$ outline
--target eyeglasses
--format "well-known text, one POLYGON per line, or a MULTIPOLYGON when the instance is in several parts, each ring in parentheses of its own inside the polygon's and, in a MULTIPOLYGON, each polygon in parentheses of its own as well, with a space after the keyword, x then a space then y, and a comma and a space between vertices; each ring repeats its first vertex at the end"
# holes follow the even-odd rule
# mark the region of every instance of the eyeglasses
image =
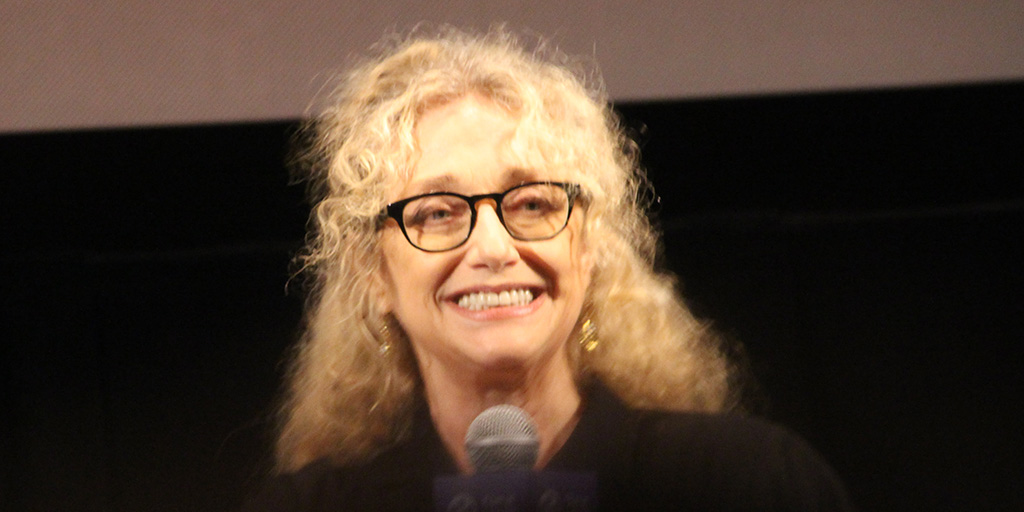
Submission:
POLYGON ((522 241, 535 241, 549 239, 561 232, 567 224, 576 198, 582 193, 578 184, 554 182, 532 182, 519 185, 501 193, 468 196, 447 192, 437 192, 414 196, 387 205, 381 216, 396 219, 406 239, 415 247, 426 252, 441 252, 459 247, 468 240, 477 220, 477 203, 483 200, 493 200, 497 206, 496 211, 499 221, 513 238, 522 241))

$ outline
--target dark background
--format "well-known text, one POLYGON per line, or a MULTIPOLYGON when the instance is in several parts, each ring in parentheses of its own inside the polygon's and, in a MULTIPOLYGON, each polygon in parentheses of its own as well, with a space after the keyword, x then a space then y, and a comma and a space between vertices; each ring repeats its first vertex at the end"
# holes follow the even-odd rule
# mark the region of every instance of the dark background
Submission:
MULTIPOLYGON (((644 159, 661 200, 655 218, 666 234, 661 265, 677 273, 690 304, 727 334, 744 342, 761 387, 760 412, 801 432, 834 464, 863 510, 1020 510, 1024 505, 1020 398, 1024 312, 1024 82, 979 85, 625 104, 618 107, 643 144, 644 159)), ((295 338, 302 300, 297 287, 288 293, 289 260, 301 243, 306 213, 301 186, 290 185, 283 164, 294 122, 0 135, 0 184, 2 291, 0 509, 42 511, 225 510, 258 484, 269 464, 270 412, 279 384, 283 356, 295 338)))

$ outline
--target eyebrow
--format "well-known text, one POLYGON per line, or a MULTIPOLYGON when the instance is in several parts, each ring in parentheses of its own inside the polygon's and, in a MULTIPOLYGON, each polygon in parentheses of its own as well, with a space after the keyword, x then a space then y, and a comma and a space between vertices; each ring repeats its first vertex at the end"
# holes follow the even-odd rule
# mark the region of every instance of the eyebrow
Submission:
POLYGON ((515 186, 524 183, 538 180, 537 174, 535 171, 519 168, 513 168, 506 172, 505 185, 507 187, 515 186))
POLYGON ((414 194, 427 193, 452 190, 459 182, 450 174, 439 175, 416 183, 409 191, 414 194))
MULTIPOLYGON (((451 174, 443 174, 425 180, 414 183, 409 190, 409 194, 420 194, 438 192, 453 192, 458 191, 458 187, 461 181, 451 174)), ((505 171, 502 182, 506 188, 513 187, 523 183, 534 181, 538 181, 537 172, 519 168, 512 168, 505 171)))

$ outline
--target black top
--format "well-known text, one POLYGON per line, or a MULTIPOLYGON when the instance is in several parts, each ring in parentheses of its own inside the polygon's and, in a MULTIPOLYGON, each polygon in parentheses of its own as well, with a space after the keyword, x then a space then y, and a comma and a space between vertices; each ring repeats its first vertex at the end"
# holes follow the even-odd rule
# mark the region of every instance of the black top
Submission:
MULTIPOLYGON (((596 386, 590 391, 581 419, 564 446, 549 463, 546 469, 597 472, 601 510, 696 510, 703 511, 776 510, 780 511, 853 510, 842 484, 825 461, 808 444, 787 429, 752 417, 636 410, 628 408, 603 386, 596 386)), ((359 510, 433 511, 432 487, 435 476, 457 474, 456 467, 435 430, 425 403, 415 415, 413 437, 367 463, 352 467, 334 467, 325 461, 314 462, 295 473, 276 477, 243 509, 247 512, 315 512, 359 510)))

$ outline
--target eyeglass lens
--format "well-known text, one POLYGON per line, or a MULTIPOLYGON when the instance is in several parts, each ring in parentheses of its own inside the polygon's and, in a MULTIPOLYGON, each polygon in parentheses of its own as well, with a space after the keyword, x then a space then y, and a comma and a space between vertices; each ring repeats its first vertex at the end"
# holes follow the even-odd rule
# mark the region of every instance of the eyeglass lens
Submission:
MULTIPOLYGON (((419 198, 407 204, 403 211, 403 222, 406 234, 412 244, 424 250, 437 251, 453 248, 464 242, 469 236, 471 230, 474 205, 470 205, 466 199, 458 195, 439 194, 419 198)), ((532 184, 510 190, 503 197, 500 206, 500 216, 508 232, 515 238, 522 240, 538 240, 553 237, 566 225, 570 206, 566 190, 558 184, 532 184)))

